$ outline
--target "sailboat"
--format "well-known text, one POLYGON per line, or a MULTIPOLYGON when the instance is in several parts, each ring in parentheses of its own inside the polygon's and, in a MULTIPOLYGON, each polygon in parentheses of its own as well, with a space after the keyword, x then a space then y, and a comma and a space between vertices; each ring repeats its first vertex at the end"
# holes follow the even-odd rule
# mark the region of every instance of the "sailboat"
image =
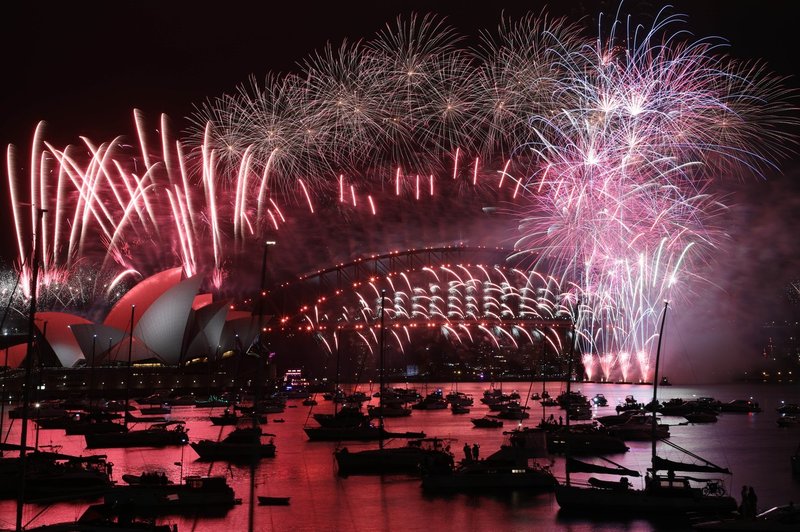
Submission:
POLYGON ((452 463, 453 458, 442 439, 434 438, 424 439, 424 433, 419 440, 409 442, 407 446, 384 448, 384 439, 387 435, 384 426, 384 404, 385 398, 384 367, 385 345, 384 309, 385 289, 381 293, 381 304, 380 359, 379 384, 380 388, 379 411, 379 425, 377 429, 377 438, 379 442, 379 448, 352 452, 347 447, 337 450, 334 454, 340 475, 347 475, 352 473, 369 474, 381 474, 399 472, 418 473, 420 464, 424 462, 437 462, 442 461, 452 463))
MULTIPOLYGON (((734 512, 737 507, 735 499, 725 494, 719 480, 692 477, 684 474, 694 472, 714 474, 730 474, 729 470, 716 465, 669 442, 663 442, 694 458, 694 463, 683 463, 664 459, 656 455, 657 438, 653 438, 651 460, 643 489, 632 488, 626 477, 639 473, 618 466, 614 468, 584 463, 567 456, 566 483, 556 487, 556 500, 563 511, 587 513, 598 513, 626 517, 637 515, 649 515, 722 514, 734 512), (587 487, 570 483, 570 472, 595 472, 623 476, 618 482, 589 478, 587 487), (678 471, 684 475, 675 475, 678 471)), ((665 302, 660 328, 653 382, 653 404, 657 398, 658 370, 664 326, 668 304, 665 302)), ((656 417, 652 417, 652 432, 656 433, 656 417)))

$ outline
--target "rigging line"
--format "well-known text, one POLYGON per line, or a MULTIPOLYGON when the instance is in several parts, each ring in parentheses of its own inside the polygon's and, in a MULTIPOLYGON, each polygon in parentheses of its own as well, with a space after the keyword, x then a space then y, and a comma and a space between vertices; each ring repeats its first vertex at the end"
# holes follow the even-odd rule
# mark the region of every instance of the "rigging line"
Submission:
POLYGON ((48 505, 46 505, 39 511, 34 514, 29 520, 25 527, 26 528, 34 521, 40 517, 46 512, 51 509, 53 508, 52 504, 48 505))
POLYGON ((626 469, 630 469, 627 467, 623 466, 620 464, 610 459, 600 456, 596 457, 604 461, 612 464, 620 468, 626 469))
POLYGON ((703 462, 708 465, 710 465, 721 469, 725 469, 715 464, 676 444, 675 443, 665 439, 660 439, 659 441, 672 447, 679 451, 686 454, 691 457, 703 462))

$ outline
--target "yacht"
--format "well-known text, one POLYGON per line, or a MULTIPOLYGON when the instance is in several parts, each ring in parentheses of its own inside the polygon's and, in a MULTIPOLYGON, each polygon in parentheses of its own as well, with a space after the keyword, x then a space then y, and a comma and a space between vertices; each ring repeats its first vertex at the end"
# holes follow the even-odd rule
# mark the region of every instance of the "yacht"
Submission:
POLYGON ((266 443, 262 441, 262 436, 274 436, 274 434, 263 434, 261 428, 257 426, 236 428, 221 441, 205 440, 189 443, 202 460, 248 461, 254 459, 275 457, 276 446, 272 440, 266 443))

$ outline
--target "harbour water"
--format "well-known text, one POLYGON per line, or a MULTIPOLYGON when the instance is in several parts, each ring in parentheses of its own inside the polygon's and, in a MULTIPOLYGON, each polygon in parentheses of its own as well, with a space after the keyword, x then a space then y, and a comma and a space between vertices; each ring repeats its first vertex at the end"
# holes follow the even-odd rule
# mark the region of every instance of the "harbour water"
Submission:
MULTIPOLYGON (((277 457, 263 459, 255 472, 255 495, 291 497, 290 506, 254 506, 254 530, 305 531, 539 530, 580 532, 594 530, 658 531, 685 529, 685 525, 636 519, 596 521, 560 515, 554 494, 504 493, 433 495, 423 493, 419 479, 403 475, 338 477, 333 452, 341 443, 309 441, 302 429, 306 425, 316 426, 311 412, 333 412, 333 404, 318 397, 318 406, 303 406, 301 400, 290 400, 284 413, 270 415, 263 431, 274 434, 277 457)), ((800 444, 800 427, 780 428, 776 422, 781 402, 800 402, 798 385, 744 384, 660 387, 659 400, 710 396, 721 401, 753 398, 764 411, 754 414, 722 413, 717 423, 690 425, 682 418, 664 418, 671 428, 671 441, 733 472, 724 485, 737 498, 742 485, 755 486, 759 509, 800 501, 800 479, 791 476, 790 458, 800 444)), ((247 530, 249 517, 250 467, 198 461, 192 448, 87 450, 82 436, 65 436, 63 429, 28 432, 31 445, 38 436, 38 446, 72 454, 106 454, 113 465, 113 476, 119 483, 122 474, 158 469, 177 482, 182 474, 225 475, 243 502, 222 517, 168 516, 162 521, 177 524, 180 531, 247 530)), ((479 400, 489 383, 458 383, 458 391, 472 395, 476 402, 469 414, 455 415, 448 410, 415 410, 410 417, 387 419, 387 428, 398 431, 423 431, 428 435, 454 439, 450 444, 458 460, 464 443, 478 444, 484 457, 500 447, 504 431, 516 427, 517 421, 506 421, 502 429, 475 429, 469 419, 491 413, 479 400)), ((580 383, 572 387, 589 397, 602 392, 610 404, 595 409, 596 415, 611 415, 628 394, 644 403, 652 398, 652 387, 640 385, 580 383)), ((48 505, 25 505, 24 520, 28 527, 78 518, 92 500, 48 505)), ((185 420, 192 441, 204 438, 216 439, 233 429, 213 426, 207 416, 221 411, 184 406, 173 408, 171 418, 185 420)), ((622 465, 644 472, 650 461, 651 442, 628 442, 629 452, 609 457, 622 465)), ((502 383, 503 392, 519 391, 523 401, 533 392, 542 392, 542 383, 502 383)), ((0 501, 0 528, 14 528, 15 501, 0 501)), ((522 426, 536 426, 543 414, 538 401, 529 401, 531 416, 522 426)), ((446 394, 455 387, 450 383, 412 385, 423 395, 440 387, 446 394)), ((559 479, 564 478, 564 458, 552 455, 552 470, 559 479)), ((7 442, 19 442, 20 420, 12 422, 7 442)), ((553 397, 564 390, 564 383, 550 382, 545 387, 553 397)), ((374 447, 375 443, 344 443, 351 450, 374 447)), ((548 408, 544 415, 562 416, 562 409, 548 408)), ((643 481, 633 478, 634 487, 643 481)))

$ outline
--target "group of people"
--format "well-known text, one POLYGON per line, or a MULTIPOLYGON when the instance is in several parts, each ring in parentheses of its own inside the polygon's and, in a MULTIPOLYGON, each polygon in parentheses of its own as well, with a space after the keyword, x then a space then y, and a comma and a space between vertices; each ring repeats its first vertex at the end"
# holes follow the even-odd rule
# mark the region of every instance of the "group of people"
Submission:
POLYGON ((471 448, 468 443, 465 443, 463 448, 466 461, 479 460, 479 445, 476 443, 473 444, 471 448))
POLYGON ((742 501, 739 507, 739 512, 742 518, 749 519, 755 519, 757 512, 757 497, 752 486, 743 485, 741 492, 742 501))

